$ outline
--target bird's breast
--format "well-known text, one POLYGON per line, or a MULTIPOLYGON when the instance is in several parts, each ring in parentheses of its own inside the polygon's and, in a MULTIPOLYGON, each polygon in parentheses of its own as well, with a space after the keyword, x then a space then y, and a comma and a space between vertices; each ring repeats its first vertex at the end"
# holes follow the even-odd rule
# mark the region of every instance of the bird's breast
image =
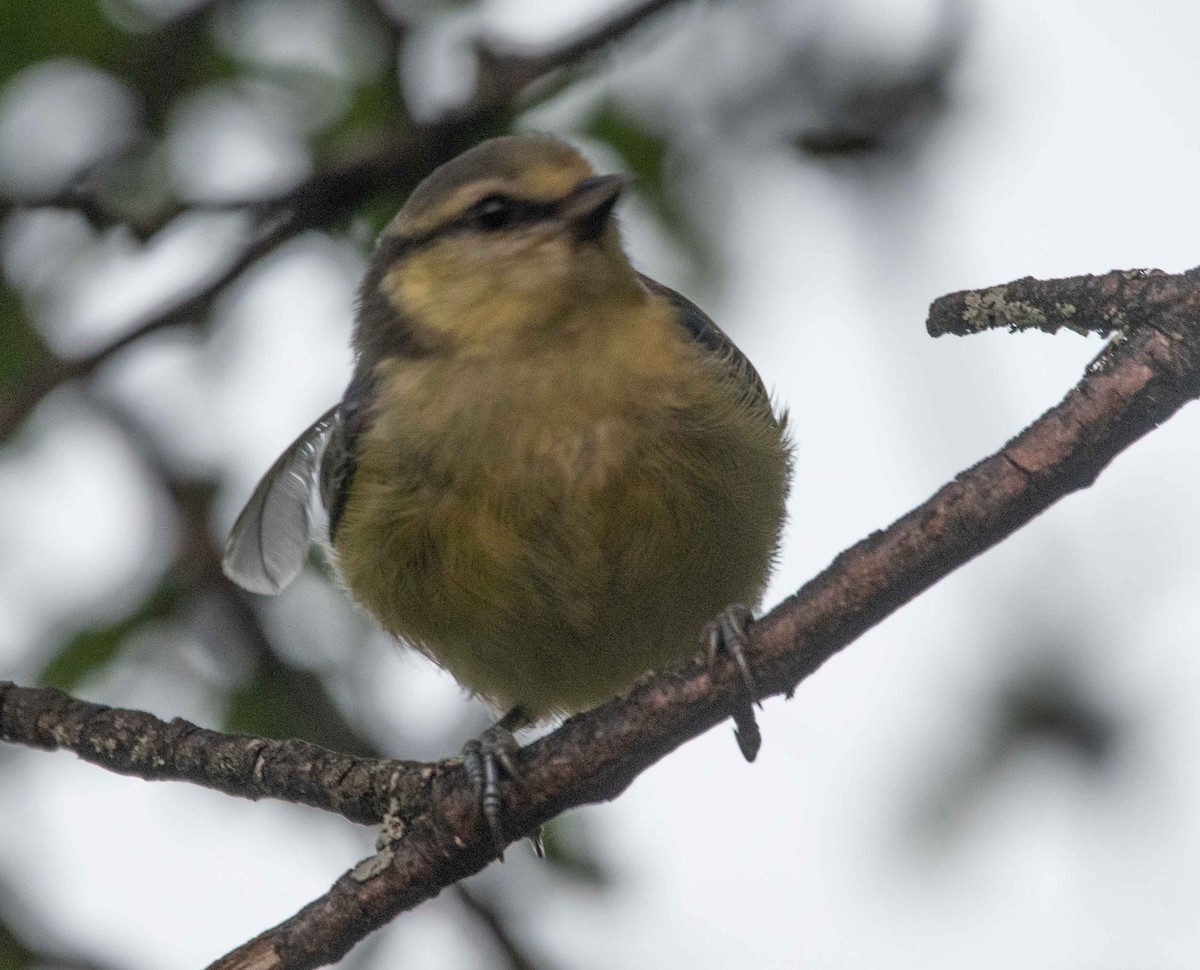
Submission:
POLYGON ((649 327, 631 347, 615 335, 595 334, 537 352, 506 355, 461 355, 447 359, 393 359, 382 363, 378 414, 365 448, 375 451, 378 464, 419 468, 429 479, 450 490, 468 490, 480 483, 490 488, 502 483, 588 488, 602 485, 610 473, 625 466, 669 423, 665 416, 683 405, 678 367, 673 365, 680 352, 678 341, 649 327))
POLYGON ((366 433, 338 536, 339 570, 352 593, 389 631, 421 648, 468 686, 500 704, 521 703, 535 713, 576 709, 608 696, 641 672, 676 654, 704 622, 730 601, 756 601, 777 541, 786 481, 786 458, 778 432, 760 413, 755 419, 711 373, 687 369, 688 344, 638 355, 621 346, 573 358, 561 354, 523 361, 399 361, 381 367, 376 419, 366 433))

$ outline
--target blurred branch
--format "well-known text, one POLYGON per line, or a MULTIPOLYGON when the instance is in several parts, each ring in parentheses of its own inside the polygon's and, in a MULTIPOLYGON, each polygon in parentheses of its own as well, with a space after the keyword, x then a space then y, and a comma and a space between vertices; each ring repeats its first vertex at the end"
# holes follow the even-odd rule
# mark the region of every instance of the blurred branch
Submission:
POLYGON ((152 312, 118 338, 84 357, 68 360, 53 358, 23 380, 10 395, 0 401, 0 443, 8 438, 47 393, 69 380, 89 376, 108 359, 148 335, 192 320, 208 311, 222 291, 246 269, 303 228, 302 220, 285 217, 260 228, 258 232, 228 266, 211 279, 159 309, 152 312))
MULTIPOLYGON (((497 45, 481 42, 478 46, 479 78, 474 95, 466 105, 438 119, 380 139, 341 162, 318 172, 280 196, 218 203, 221 208, 250 208, 259 211, 261 221, 253 241, 224 273, 146 317, 113 342, 76 361, 50 358, 0 403, 0 443, 8 438, 47 393, 66 381, 90 375, 105 360, 148 335, 168 327, 190 322, 205 312, 222 290, 251 265, 302 231, 330 224, 346 214, 370 193, 384 186, 408 191, 430 170, 465 150, 478 139, 509 123, 522 107, 521 96, 535 82, 560 69, 575 64, 623 36, 677 0, 647 0, 603 22, 566 43, 538 52, 505 51, 497 45)), ((72 190, 51 203, 59 207, 73 199, 86 216, 106 224, 112 217, 89 193, 72 190)), ((8 200, 8 209, 20 204, 17 200, 8 200)))
POLYGON ((490 901, 480 894, 473 892, 460 883, 455 888, 456 896, 466 912, 472 916, 479 925, 489 933, 504 957, 506 966, 511 970, 540 970, 539 965, 531 959, 513 937, 505 917, 490 901))
POLYGON ((0 222, 20 210, 45 208, 79 213, 93 229, 104 229, 123 224, 123 219, 103 203, 95 190, 84 187, 83 181, 74 184, 50 195, 21 197, 0 197, 0 222))
MULTIPOLYGON (((933 333, 970 331, 1064 315, 1080 326, 1110 331, 1117 320, 1130 329, 1107 347, 1063 401, 993 455, 961 474, 911 513, 843 553, 827 569, 755 624, 749 654, 761 698, 787 694, 837 652, 951 571, 996 544, 1061 498, 1088 486, 1115 456, 1200 394, 1200 275, 1200 268, 1181 275, 1123 273, 1040 282, 1026 279, 1002 288, 953 294, 933 303, 929 325, 933 333), (980 320, 978 305, 1010 308, 980 320)), ((476 808, 476 797, 457 760, 427 765, 381 761, 371 763, 318 751, 309 765, 299 744, 229 736, 72 700, 57 692, 0 684, 0 739, 42 747, 66 747, 95 762, 113 761, 144 777, 168 777, 163 768, 185 762, 208 784, 257 798, 265 776, 279 792, 293 785, 306 805, 354 805, 358 821, 382 808, 381 792, 390 795, 397 838, 293 917, 213 964, 213 970, 317 967, 336 961, 367 933, 490 863, 495 853, 476 808)), ((694 659, 639 681, 626 695, 565 722, 560 729, 519 752, 520 784, 505 788, 507 838, 517 840, 571 806, 614 799, 643 771, 686 741, 728 718, 745 700, 740 676, 732 663, 716 666, 694 659)))
POLYGON ((480 70, 477 99, 501 107, 515 102, 531 85, 558 70, 574 66, 637 28, 645 21, 680 0, 643 0, 631 5, 626 11, 598 24, 559 46, 542 51, 508 49, 492 42, 482 41, 476 44, 480 70))
POLYGON ((945 115, 951 103, 950 78, 963 57, 975 11, 967 0, 942 0, 929 42, 908 64, 885 66, 877 62, 855 63, 838 44, 806 43, 796 50, 791 69, 817 113, 819 119, 796 134, 793 144, 815 158, 848 157, 894 149, 945 115))

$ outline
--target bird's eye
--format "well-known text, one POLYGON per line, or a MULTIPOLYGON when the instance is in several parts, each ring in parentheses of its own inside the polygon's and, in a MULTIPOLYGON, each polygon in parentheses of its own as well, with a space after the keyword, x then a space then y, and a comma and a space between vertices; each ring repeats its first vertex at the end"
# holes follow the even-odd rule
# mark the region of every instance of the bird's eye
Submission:
POLYGON ((477 224, 482 228, 490 231, 501 230, 512 224, 516 215, 516 206, 512 200, 500 195, 495 195, 482 199, 474 208, 474 217, 477 224))

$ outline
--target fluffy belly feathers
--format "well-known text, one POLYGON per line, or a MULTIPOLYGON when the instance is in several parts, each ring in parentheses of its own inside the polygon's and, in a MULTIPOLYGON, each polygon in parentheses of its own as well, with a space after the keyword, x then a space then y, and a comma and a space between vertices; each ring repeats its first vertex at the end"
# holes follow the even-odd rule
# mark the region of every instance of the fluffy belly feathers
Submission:
MULTIPOLYGON (((439 434, 422 434, 422 411, 455 406, 447 384, 414 399, 395 425, 381 420, 364 448, 338 538, 339 570, 352 593, 393 634, 413 645, 499 709, 521 704, 532 717, 580 710, 619 693, 642 673, 694 650, 700 627, 731 601, 757 605, 778 543, 786 493, 787 455, 780 428, 741 400, 734 387, 709 379, 691 399, 677 387, 650 386, 615 403, 582 390, 573 407, 547 415, 536 400, 466 405, 450 433, 443 412, 437 415, 439 434)), ((486 396, 489 382, 475 379, 463 395, 486 396)))

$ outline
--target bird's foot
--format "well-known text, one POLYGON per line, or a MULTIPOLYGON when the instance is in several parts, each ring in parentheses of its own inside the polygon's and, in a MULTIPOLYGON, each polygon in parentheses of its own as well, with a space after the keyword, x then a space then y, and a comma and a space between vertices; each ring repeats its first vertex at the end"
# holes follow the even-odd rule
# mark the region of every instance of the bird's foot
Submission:
POLYGON ((755 681, 746 656, 746 649, 749 645, 749 629, 753 622, 753 613, 745 605, 736 603, 728 606, 702 629, 701 638, 709 664, 713 664, 722 652, 735 662, 739 668, 747 696, 745 702, 734 710, 735 738, 745 759, 750 762, 754 761, 761 745, 761 735, 753 709, 757 692, 755 681))
MULTIPOLYGON (((502 824, 503 808, 500 786, 501 776, 505 775, 520 787, 522 781, 515 764, 514 757, 520 747, 512 731, 526 722, 526 717, 521 707, 514 707, 496 724, 465 744, 462 750, 464 769, 476 793, 480 810, 489 829, 498 858, 503 862, 505 842, 502 824)), ((535 837, 535 851, 539 842, 535 837)))

